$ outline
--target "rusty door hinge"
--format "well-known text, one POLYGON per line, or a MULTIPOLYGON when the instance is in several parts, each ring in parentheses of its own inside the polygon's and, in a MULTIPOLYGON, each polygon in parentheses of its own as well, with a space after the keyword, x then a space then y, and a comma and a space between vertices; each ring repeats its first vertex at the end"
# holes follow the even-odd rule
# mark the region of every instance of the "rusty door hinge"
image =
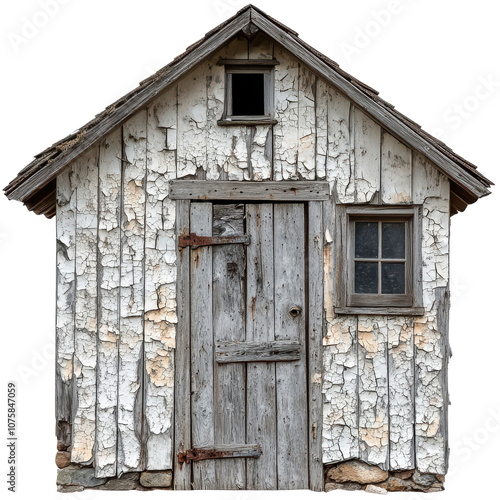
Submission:
POLYGON ((178 453, 178 460, 181 464, 184 463, 188 464, 192 462, 209 459, 234 458, 258 458, 262 453, 260 445, 223 445, 219 447, 207 448, 194 448, 187 450, 183 453, 178 453))
POLYGON ((247 245, 250 244, 250 235, 234 236, 225 236, 220 237, 206 236, 199 236, 195 233, 191 233, 188 235, 179 235, 179 248, 184 248, 190 246, 193 248, 196 248, 202 246, 214 245, 235 244, 243 244, 247 245))

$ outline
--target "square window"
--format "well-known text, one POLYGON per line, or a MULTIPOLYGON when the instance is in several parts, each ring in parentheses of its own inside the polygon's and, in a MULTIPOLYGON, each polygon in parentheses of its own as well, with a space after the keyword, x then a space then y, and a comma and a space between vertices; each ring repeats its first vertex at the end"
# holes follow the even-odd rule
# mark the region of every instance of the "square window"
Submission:
POLYGON ((273 110, 274 90, 273 85, 274 71, 273 66, 265 66, 251 65, 247 66, 235 66, 229 65, 225 66, 226 72, 225 106, 223 115, 218 125, 231 125, 259 123, 276 123, 273 119, 273 110))
POLYGON ((375 207, 345 206, 340 209, 345 226, 340 232, 344 254, 339 257, 338 269, 345 269, 340 275, 344 284, 340 289, 343 293, 339 300, 339 307, 356 308, 360 310, 379 308, 380 314, 384 314, 384 308, 405 308, 420 307, 420 269, 413 266, 419 259, 420 207, 399 207, 381 206, 375 207))

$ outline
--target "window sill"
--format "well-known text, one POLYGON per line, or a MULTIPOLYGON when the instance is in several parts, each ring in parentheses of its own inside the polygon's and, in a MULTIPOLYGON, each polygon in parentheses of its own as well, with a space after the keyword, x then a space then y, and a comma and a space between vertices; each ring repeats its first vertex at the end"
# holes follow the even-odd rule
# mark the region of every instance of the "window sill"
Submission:
POLYGON ((256 119, 221 119, 216 123, 220 126, 244 126, 265 125, 274 125, 278 123, 278 121, 273 119, 268 118, 256 119))
POLYGON ((396 316, 423 316, 426 310, 422 307, 389 307, 385 306, 381 307, 358 307, 345 307, 335 308, 335 314, 340 315, 373 315, 396 316))

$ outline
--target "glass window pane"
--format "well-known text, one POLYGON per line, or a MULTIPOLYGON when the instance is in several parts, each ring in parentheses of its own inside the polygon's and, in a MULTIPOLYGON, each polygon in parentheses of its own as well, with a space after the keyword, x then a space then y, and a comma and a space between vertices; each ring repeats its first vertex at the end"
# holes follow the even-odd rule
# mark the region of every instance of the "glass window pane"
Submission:
POLYGON ((382 258, 405 259, 405 222, 388 222, 386 223, 382 223, 382 258))
POLYGON ((378 293, 378 263, 374 262, 355 262, 355 293, 360 293, 364 294, 369 293, 378 293))
POLYGON ((243 115, 256 116, 264 115, 264 73, 249 74, 245 73, 232 73, 232 96, 233 116, 239 116, 243 115))
POLYGON ((382 262, 382 294, 405 294, 405 263, 396 263, 382 262))
POLYGON ((378 222, 355 222, 355 258, 378 258, 378 222))

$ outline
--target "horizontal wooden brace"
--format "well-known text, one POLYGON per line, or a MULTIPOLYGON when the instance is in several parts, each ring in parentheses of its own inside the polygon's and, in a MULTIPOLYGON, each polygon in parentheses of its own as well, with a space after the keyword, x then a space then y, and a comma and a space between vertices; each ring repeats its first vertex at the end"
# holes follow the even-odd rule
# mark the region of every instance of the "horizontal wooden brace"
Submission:
POLYGON ((423 316, 426 310, 422 307, 364 307, 358 306, 360 307, 343 307, 335 308, 335 314, 342 315, 373 315, 396 316, 423 316))
POLYGON ((221 364, 225 363, 246 362, 263 362, 290 361, 299 360, 301 356, 301 345, 297 342, 282 341, 260 342, 245 341, 237 342, 220 342, 216 344, 215 353, 216 362, 221 364))
POLYGON ((217 63, 219 65, 252 66, 275 66, 281 63, 276 59, 220 59, 217 63))
POLYGON ((195 233, 191 233, 188 235, 183 235, 179 236, 179 248, 185 248, 189 246, 192 248, 197 248, 201 246, 221 245, 236 244, 241 244, 250 245, 250 235, 230 236, 200 236, 195 233))
POLYGON ((210 459, 235 458, 258 458, 262 453, 261 447, 257 444, 240 444, 238 445, 220 445, 197 447, 187 450, 183 453, 179 453, 178 460, 181 463, 187 463, 210 459))
POLYGON ((317 181, 269 181, 257 182, 223 181, 189 180, 171 180, 170 183, 169 198, 179 200, 183 199, 196 200, 235 200, 258 201, 276 201, 299 202, 328 200, 330 196, 329 182, 317 181))

